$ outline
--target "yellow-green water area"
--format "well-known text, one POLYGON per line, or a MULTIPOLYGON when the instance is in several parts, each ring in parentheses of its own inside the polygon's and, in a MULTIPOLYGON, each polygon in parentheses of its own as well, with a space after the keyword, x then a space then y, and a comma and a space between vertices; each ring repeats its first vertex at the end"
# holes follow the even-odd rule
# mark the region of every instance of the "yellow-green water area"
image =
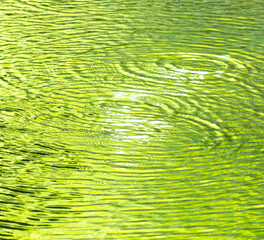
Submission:
POLYGON ((260 0, 124 0, 102 1, 78 0, 66 1, 54 0, 2 0, 0 4, 0 239, 7 240, 205 240, 264 240, 264 197, 263 175, 264 147, 264 2, 260 0))

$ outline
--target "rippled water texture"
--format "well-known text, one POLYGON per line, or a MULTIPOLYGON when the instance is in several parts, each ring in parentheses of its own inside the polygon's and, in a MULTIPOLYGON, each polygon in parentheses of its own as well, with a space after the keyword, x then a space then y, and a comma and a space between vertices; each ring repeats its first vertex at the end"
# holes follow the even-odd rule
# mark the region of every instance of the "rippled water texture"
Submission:
POLYGON ((69 1, 51 0, 2 0, 0 4, 0 205, 0 239, 31 240, 88 239, 137 240, 166 239, 237 240, 264 239, 263 215, 264 211, 263 183, 264 121, 263 103, 264 83, 264 2, 260 0, 155 0, 151 1, 105 0, 98 1, 78 0, 69 1))

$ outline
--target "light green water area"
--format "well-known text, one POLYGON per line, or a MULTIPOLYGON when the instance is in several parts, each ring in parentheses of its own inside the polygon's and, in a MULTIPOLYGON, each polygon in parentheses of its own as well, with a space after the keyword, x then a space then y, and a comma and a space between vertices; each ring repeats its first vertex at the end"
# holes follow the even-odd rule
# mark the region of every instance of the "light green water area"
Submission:
POLYGON ((70 1, 52 0, 2 0, 0 4, 0 240, 27 240, 102 240, 179 240, 241 240, 264 239, 264 100, 264 0, 258 0, 99 0, 74 0, 70 1))

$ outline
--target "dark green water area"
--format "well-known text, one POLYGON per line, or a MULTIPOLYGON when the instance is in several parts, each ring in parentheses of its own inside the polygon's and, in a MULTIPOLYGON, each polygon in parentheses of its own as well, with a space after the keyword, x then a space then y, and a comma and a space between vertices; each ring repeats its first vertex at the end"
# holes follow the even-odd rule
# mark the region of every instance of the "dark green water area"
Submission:
POLYGON ((0 5, 0 240, 7 240, 167 240, 264 240, 264 8, 264 0, 93 0, 1 0, 0 5))

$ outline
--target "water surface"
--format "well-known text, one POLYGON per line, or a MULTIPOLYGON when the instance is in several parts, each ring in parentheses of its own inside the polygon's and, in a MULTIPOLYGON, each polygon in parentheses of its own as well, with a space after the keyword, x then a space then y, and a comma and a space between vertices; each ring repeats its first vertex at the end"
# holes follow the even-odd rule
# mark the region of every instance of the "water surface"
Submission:
POLYGON ((0 181, 0 239, 30 240, 89 239, 137 240, 142 239, 199 239, 203 240, 264 239, 263 216, 264 204, 263 189, 264 115, 263 111, 264 47, 264 5, 262 0, 240 0, 138 1, 107 1, 2 0, 0 7, 0 181))

